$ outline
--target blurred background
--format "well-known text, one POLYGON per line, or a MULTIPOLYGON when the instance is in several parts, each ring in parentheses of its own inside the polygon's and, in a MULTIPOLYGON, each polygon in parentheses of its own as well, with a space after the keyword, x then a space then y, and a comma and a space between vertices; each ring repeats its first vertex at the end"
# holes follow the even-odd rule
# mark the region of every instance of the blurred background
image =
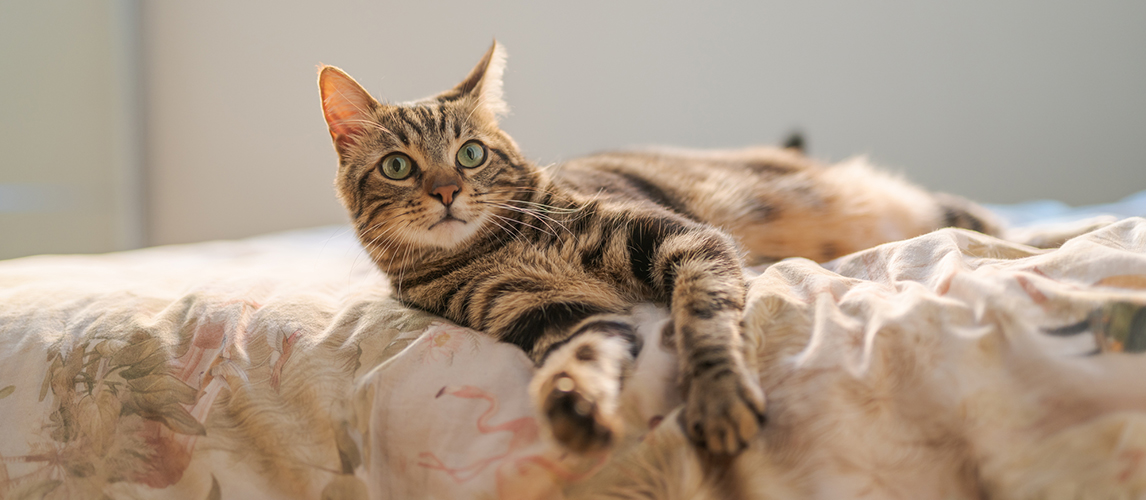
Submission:
POLYGON ((509 51, 504 90, 513 113, 501 123, 532 159, 545 163, 631 145, 664 144, 692 147, 728 147, 777 142, 794 129, 805 132, 812 155, 833 162, 859 153, 928 187, 998 204, 1048 198, 1078 204, 1112 201, 1146 188, 1146 2, 971 1, 675 2, 581 0, 577 2, 473 1, 264 1, 0 0, 0 259, 38 253, 102 252, 144 246, 247 236, 279 230, 347 222, 331 188, 336 161, 320 110, 315 80, 318 63, 341 66, 381 100, 404 101, 436 93, 459 82, 497 36, 509 51))

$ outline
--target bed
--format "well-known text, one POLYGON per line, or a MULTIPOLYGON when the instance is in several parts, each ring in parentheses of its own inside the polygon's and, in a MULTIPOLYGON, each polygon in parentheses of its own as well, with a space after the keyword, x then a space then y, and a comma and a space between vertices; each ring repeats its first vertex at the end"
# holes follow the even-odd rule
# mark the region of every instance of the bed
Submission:
POLYGON ((1139 498, 1146 496, 1146 236, 1145 191, 1116 204, 1075 209, 1051 202, 991 207, 1015 226, 1007 241, 953 228, 846 256, 824 265, 797 258, 753 270, 745 326, 750 352, 769 398, 768 424, 744 454, 734 459, 707 455, 689 446, 678 425, 675 361, 659 335, 667 314, 651 304, 633 310, 646 343, 624 392, 625 438, 608 455, 569 455, 545 440, 525 396, 532 365, 518 349, 397 303, 346 227, 327 227, 238 240, 152 248, 101 255, 36 256, 0 262, 0 498, 393 499, 430 498, 1139 498), (1014 241, 1055 247, 1041 250, 1014 241))

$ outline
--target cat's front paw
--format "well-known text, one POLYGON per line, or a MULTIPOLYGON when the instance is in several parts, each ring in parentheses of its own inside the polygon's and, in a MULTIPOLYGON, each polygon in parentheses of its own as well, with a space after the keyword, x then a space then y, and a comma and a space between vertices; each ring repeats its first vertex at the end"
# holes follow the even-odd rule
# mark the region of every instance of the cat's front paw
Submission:
POLYGON ((750 439, 756 434, 765 421, 765 396, 755 379, 742 366, 735 369, 711 370, 698 376, 691 381, 683 418, 685 431, 694 442, 713 453, 727 455, 738 454, 746 448, 750 439))

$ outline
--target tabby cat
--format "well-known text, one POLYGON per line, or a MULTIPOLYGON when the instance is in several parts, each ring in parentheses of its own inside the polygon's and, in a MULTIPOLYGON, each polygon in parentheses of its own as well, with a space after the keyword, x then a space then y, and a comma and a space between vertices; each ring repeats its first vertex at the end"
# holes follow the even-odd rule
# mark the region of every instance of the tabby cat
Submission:
POLYGON ((765 420, 765 397, 742 351, 740 325, 746 290, 741 248, 754 263, 798 255, 822 261, 884 242, 914 236, 948 224, 988 231, 992 229, 975 207, 952 197, 930 194, 858 162, 825 168, 793 148, 753 148, 731 151, 665 150, 599 154, 543 170, 523 157, 512 139, 498 127, 498 118, 508 110, 501 94, 505 52, 496 41, 461 84, 435 96, 409 103, 381 104, 341 69, 325 65, 318 76, 323 110, 339 159, 335 190, 350 213, 362 244, 404 302, 519 346, 538 366, 530 392, 552 437, 572 451, 587 453, 607 448, 619 436, 618 392, 642 344, 625 314, 637 302, 652 301, 670 305, 671 337, 677 347, 687 398, 682 420, 689 437, 715 454, 739 453, 765 420))

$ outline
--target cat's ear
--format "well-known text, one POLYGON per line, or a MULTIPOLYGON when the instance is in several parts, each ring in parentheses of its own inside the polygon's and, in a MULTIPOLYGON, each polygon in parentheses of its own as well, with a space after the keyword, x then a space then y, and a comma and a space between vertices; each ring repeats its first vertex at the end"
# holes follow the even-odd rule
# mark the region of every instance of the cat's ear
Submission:
POLYGON ((370 122, 372 112, 380 105, 366 90, 347 74, 338 68, 324 65, 319 70, 319 86, 324 116, 336 148, 343 148, 363 132, 370 122))
POLYGON ((452 90, 442 96, 452 95, 472 99, 479 111, 487 113, 487 119, 494 121, 499 117, 508 113, 508 107, 503 98, 503 75, 505 67, 506 55, 504 47, 495 40, 478 64, 474 67, 466 78, 452 90))

